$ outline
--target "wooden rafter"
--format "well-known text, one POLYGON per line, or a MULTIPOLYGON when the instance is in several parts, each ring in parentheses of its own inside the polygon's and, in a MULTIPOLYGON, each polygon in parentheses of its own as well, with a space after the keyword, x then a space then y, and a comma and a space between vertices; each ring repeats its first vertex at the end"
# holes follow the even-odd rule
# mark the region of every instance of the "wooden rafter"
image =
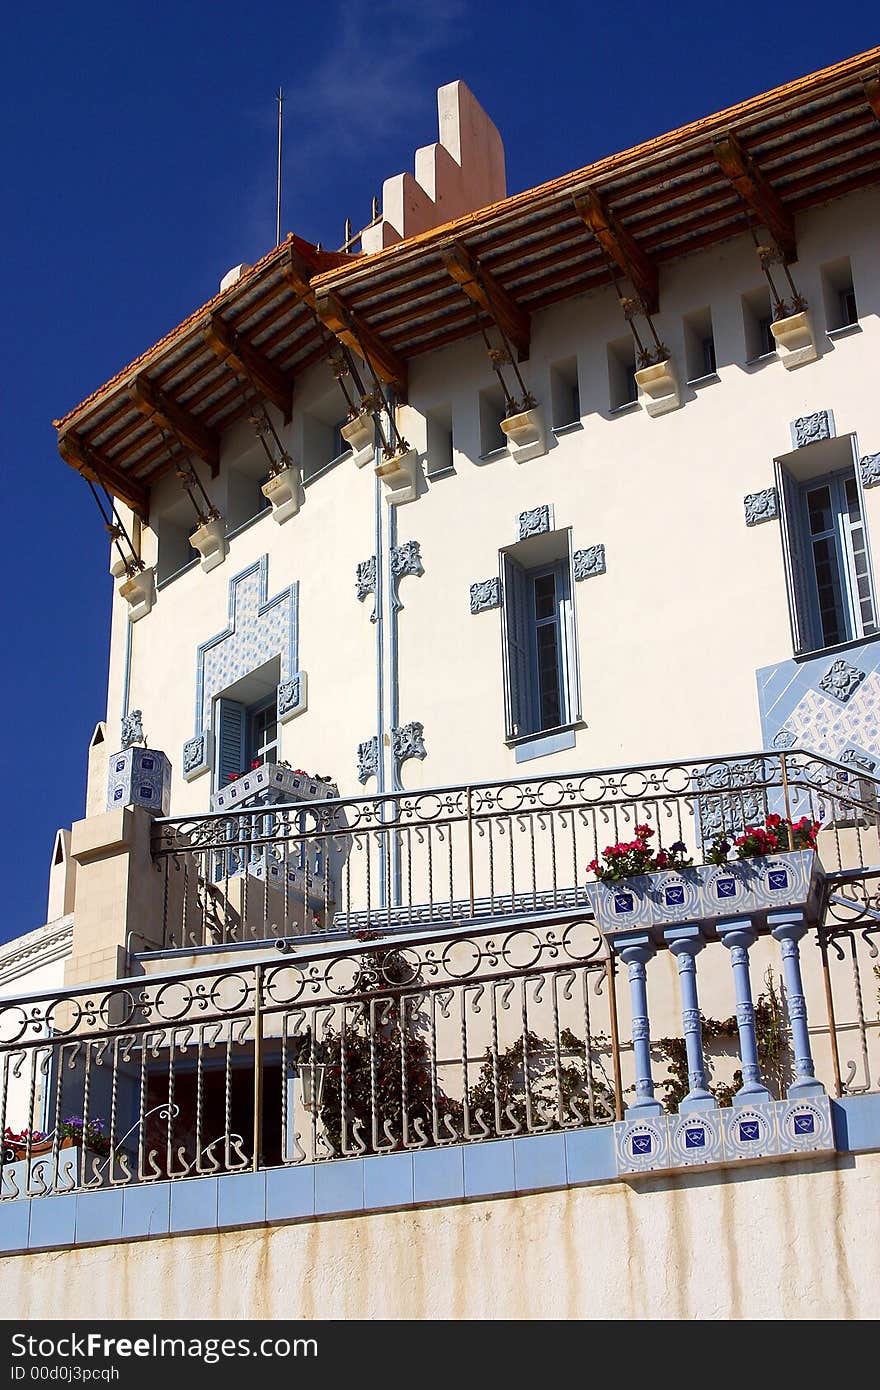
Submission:
POLYGON ((210 467, 212 476, 216 476, 219 469, 219 440, 216 434, 200 423, 188 410, 176 403, 142 374, 129 382, 128 391, 133 402, 142 414, 174 435, 187 451, 194 454, 210 467))
POLYGON ((401 397, 405 397, 408 384, 408 375, 406 363, 384 340, 345 306, 337 294, 331 291, 322 291, 317 294, 315 301, 316 312, 327 328, 343 343, 354 351, 371 366, 377 377, 385 384, 394 387, 401 397))
POLYGON ((520 361, 528 358, 530 346, 530 317, 498 282, 489 271, 481 267, 462 243, 455 241, 440 247, 440 256, 446 271, 469 299, 483 309, 514 346, 520 361))
POLYGON ((215 357, 254 385, 283 415, 285 422, 290 420, 292 404, 292 381, 261 351, 249 343, 217 314, 213 314, 204 331, 205 340, 215 357))
POLYGON ((139 514, 146 521, 149 511, 149 490, 136 479, 118 469, 96 449, 82 440, 74 430, 68 430, 58 438, 59 452, 66 462, 84 476, 101 485, 139 514))
POLYGON ((877 120, 880 121, 880 68, 863 80, 863 85, 868 102, 877 120))
POLYGON ((638 244, 635 239, 617 220, 597 190, 592 188, 574 197, 574 207, 597 241, 618 268, 630 281, 649 314, 657 313, 659 306, 659 278, 657 266, 638 244))
POLYGON ((730 131, 713 139, 713 149, 717 163, 743 202, 770 232, 786 264, 797 259, 796 237, 793 216, 745 150, 735 132, 730 131))

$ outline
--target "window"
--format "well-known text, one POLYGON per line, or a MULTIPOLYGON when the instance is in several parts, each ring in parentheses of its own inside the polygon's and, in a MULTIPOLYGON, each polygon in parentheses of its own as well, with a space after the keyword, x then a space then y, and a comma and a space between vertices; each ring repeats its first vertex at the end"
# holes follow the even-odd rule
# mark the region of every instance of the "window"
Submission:
POLYGON ((581 412, 577 358, 573 357, 554 364, 550 368, 552 422, 553 429, 560 429, 580 422, 581 412))
POLYGON ((773 315, 769 289, 760 289, 743 296, 742 300, 747 362, 755 361, 776 353, 776 344, 771 329, 773 315))
POLYGON ((426 415, 426 434, 427 474, 429 478, 453 471, 454 466, 453 457, 453 435, 451 406, 437 408, 426 415))
POLYGON ((633 339, 629 337, 620 339, 608 345, 608 361, 610 400, 612 410, 622 409, 635 403, 638 399, 638 387, 635 379, 636 367, 635 345, 633 339))
POLYGON ((480 454, 482 458, 507 446, 507 439, 501 428, 501 421, 506 418, 507 412, 504 394, 500 386, 495 386, 479 392, 480 440, 480 454))
POLYGON ((853 282, 852 270, 849 258, 845 257, 822 266, 821 271, 827 328, 829 332, 835 332, 858 324, 858 307, 853 282))
POLYGON ((216 786, 221 787, 256 764, 278 761, 278 730, 276 697, 274 695, 249 706, 229 698, 221 697, 217 703, 217 767, 216 786))
POLYGON ((545 542, 542 547, 525 542, 503 555, 503 606, 507 731, 508 738, 516 739, 563 727, 579 719, 577 666, 570 563, 567 553, 561 558, 550 558, 538 563, 529 563, 541 550, 558 549, 567 542, 568 532, 556 532, 535 539, 545 542))
POLYGON ((712 319, 709 307, 688 315, 684 319, 685 333, 685 347, 687 378, 689 382, 699 381, 716 373, 717 367, 712 319))
POLYGON ((876 605, 860 487, 853 466, 798 481, 786 467, 780 465, 787 566, 796 651, 810 651, 877 634, 876 605))

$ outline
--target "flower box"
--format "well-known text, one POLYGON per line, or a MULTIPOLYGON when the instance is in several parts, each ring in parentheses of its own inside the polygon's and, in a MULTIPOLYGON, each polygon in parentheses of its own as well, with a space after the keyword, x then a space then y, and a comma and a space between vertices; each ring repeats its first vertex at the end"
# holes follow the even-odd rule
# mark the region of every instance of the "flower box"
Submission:
POLYGON ((387 488, 387 499, 390 504, 397 505, 415 500, 418 495, 418 453, 413 449, 406 449, 382 460, 375 468, 376 474, 387 488))
POLYGON ((210 518, 190 534, 190 545, 200 553, 202 570, 209 572, 222 563, 228 552, 228 541, 226 535, 226 524, 223 517, 210 518))
POLYGON ((362 467, 367 463, 373 460, 375 448, 375 422, 372 414, 367 411, 362 411, 339 428, 341 436, 351 448, 353 460, 358 467, 362 467))
POLYGON ((274 520, 279 524, 283 524, 289 518, 296 515, 300 509, 302 497, 302 484, 301 469, 299 465, 292 463, 269 478, 261 487, 261 492, 272 504, 274 520))
POLYGON ((810 921, 816 917, 823 870, 815 850, 808 849, 677 870, 654 872, 614 882, 597 882, 586 885, 589 899, 601 931, 606 935, 635 930, 648 930, 660 941, 664 929, 677 923, 698 921, 711 926, 721 919, 739 916, 761 916, 784 907, 804 911, 810 921))
POLYGON ((119 593, 129 605, 129 620, 134 623, 150 612, 155 600, 156 592, 154 568, 150 567, 127 578, 119 587, 119 593))
POLYGON ((771 331, 784 367, 790 370, 818 359, 818 351, 810 318, 806 310, 771 322, 771 331))
POLYGON ((509 453, 515 462, 522 463, 547 452, 545 428, 539 407, 534 406, 500 421, 500 427, 507 439, 509 453))
POLYGON ((679 386, 674 365, 670 358, 661 361, 637 370, 634 375, 636 383, 644 398, 642 403, 649 416, 658 416, 678 408, 681 403, 679 386))

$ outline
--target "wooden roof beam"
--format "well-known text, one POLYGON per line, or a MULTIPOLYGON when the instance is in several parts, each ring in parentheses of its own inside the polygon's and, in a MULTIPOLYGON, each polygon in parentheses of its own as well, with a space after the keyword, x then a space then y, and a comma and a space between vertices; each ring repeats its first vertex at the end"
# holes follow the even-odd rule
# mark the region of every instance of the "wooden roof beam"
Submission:
POLYGON ((339 341, 356 352, 372 369, 381 382, 394 388, 402 398, 406 396, 408 385, 408 372, 406 362, 377 334, 344 305, 336 293, 325 290, 319 292, 315 301, 316 311, 320 319, 339 341))
POLYGON ((291 379, 260 350, 253 346, 217 314, 213 314, 204 331, 205 340, 215 357, 254 385, 266 399, 278 409, 287 424, 291 418, 293 386, 291 379))
POLYGON ((874 73, 863 79, 863 85, 866 97, 873 112, 878 121, 880 121, 880 69, 877 69, 874 73))
POLYGON ((713 148, 717 163, 743 202, 768 229, 787 264, 797 259, 796 237, 793 216, 745 150, 735 132, 731 131, 713 139, 713 148))
POLYGON ((216 476, 219 470, 219 440, 215 433, 204 426, 187 410, 177 404, 142 373, 129 383, 128 390, 130 398, 143 415, 175 436, 185 449, 210 466, 212 476, 216 476))
POLYGON ((69 429, 58 437, 58 449, 63 459, 80 474, 105 487, 113 495, 125 503, 146 520, 149 512, 149 489, 136 479, 121 471, 92 446, 86 443, 74 430, 69 429))
POLYGON ((574 203, 576 210, 597 241, 621 272, 628 277, 649 314, 655 314, 659 307, 659 274, 656 264, 646 254, 633 237, 617 220, 597 190, 590 188, 585 193, 575 196, 574 203))
POLYGON ((448 274, 470 300, 483 309, 514 346, 520 361, 528 359, 530 348, 530 317, 499 283, 489 271, 481 267, 462 243, 455 241, 440 247, 441 260, 448 274))

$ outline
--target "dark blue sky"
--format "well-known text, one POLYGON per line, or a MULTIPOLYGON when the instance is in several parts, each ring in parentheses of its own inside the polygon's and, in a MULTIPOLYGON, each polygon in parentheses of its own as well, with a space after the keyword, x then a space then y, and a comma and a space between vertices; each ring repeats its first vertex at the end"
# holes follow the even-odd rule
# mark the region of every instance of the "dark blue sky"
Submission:
POLYGON ((167 3, 138 6, 91 2, 16 6, 4 19, 5 68, 0 108, 3 143, 4 389, 2 492, 2 717, 9 757, 0 871, 6 893, 0 940, 43 923, 47 867, 54 831, 83 813, 86 745, 104 711, 110 589, 106 538, 87 488, 57 456, 52 422, 214 293, 222 273, 241 260, 254 261, 274 244, 275 90, 283 84, 287 95, 284 229, 336 247, 347 216, 361 226, 384 177, 411 167, 414 148, 436 138, 436 87, 457 77, 466 80, 496 122, 505 141, 509 192, 519 191, 880 42, 876 0, 855 0, 833 7, 810 0, 746 7, 699 4, 606 4, 381 0, 293 4, 167 3))

